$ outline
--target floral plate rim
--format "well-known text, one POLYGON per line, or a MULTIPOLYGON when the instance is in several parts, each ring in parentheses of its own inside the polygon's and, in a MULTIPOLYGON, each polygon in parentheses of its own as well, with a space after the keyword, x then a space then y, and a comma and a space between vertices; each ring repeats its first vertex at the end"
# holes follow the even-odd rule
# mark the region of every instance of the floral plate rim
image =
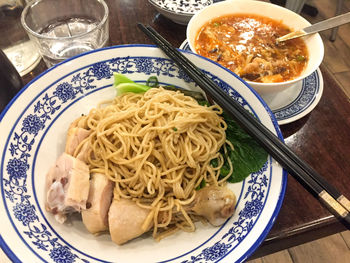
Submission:
MULTIPOLYGON (((263 240, 268 232, 272 226, 272 223, 275 219, 279 211, 283 201, 283 198, 286 186, 286 175, 284 170, 283 172, 283 178, 281 182, 281 188, 279 192, 279 198, 272 212, 272 215, 261 234, 256 240, 252 246, 245 252, 245 256, 251 254, 256 248, 263 240)), ((0 237, 0 245, 3 247, 6 254, 12 254, 12 256, 16 257, 15 255, 6 244, 1 235, 0 237)), ((116 48, 131 47, 155 47, 150 45, 126 45, 122 46, 119 46, 102 49, 103 50, 116 48)), ((20 95, 19 93, 11 102, 6 109, 2 112, 0 116, 0 120, 2 120, 4 116, 11 106, 16 100, 20 95)), ((276 123, 276 120, 274 119, 272 114, 269 114, 272 122, 274 125, 277 133, 280 135, 280 132, 276 123)), ((32 82, 22 89, 21 93, 30 86, 32 82)), ((44 73, 34 80, 35 81, 40 78, 48 72, 44 72, 44 73)), ((263 103, 264 107, 267 111, 269 113, 268 107, 263 103)), ((97 52, 101 50, 96 50, 88 53, 97 52)), ((258 96, 257 99, 261 100, 258 96)), ((0 177, 3 177, 2 173, 0 177)), ((80 56, 87 55, 84 54, 80 56)), ((247 85, 244 82, 242 83, 247 85)), ((62 63, 66 63, 66 61, 62 63)), ((250 90, 249 86, 248 87, 250 90)), ((3 196, 3 191, 2 194, 3 196)))

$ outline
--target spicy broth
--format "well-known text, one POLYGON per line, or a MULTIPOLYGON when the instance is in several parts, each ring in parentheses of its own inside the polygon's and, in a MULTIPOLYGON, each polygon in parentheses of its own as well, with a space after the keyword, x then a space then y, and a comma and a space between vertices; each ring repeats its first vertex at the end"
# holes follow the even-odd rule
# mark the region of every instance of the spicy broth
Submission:
POLYGON ((203 26, 200 30, 195 41, 195 48, 197 53, 218 62, 246 80, 266 83, 287 81, 299 76, 307 64, 308 58, 308 54, 306 46, 302 39, 294 39, 283 42, 277 43, 277 38, 291 32, 287 26, 280 22, 263 16, 247 14, 234 14, 220 17, 212 20, 203 26))

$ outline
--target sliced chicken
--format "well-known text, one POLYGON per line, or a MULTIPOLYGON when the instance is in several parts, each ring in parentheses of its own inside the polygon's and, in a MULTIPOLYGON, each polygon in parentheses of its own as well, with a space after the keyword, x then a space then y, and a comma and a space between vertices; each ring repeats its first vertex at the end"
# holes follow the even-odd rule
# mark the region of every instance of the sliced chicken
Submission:
POLYGON ((68 129, 66 142, 65 151, 67 153, 71 155, 73 155, 76 149, 81 142, 90 135, 91 131, 83 128, 77 127, 72 127, 68 129))
POLYGON ((142 229, 142 225, 150 212, 151 211, 140 207, 134 202, 130 200, 124 199, 120 200, 113 200, 112 204, 110 208, 108 217, 110 234, 111 234, 112 241, 119 245, 124 243, 141 235, 149 230, 148 228, 146 231, 142 229))
POLYGON ((204 217, 213 225, 216 226, 222 225, 229 217, 233 215, 235 209, 236 199, 235 195, 232 191, 225 187, 213 186, 207 186, 197 191, 197 194, 193 204, 192 205, 191 210, 195 212, 195 213, 204 217))
POLYGON ((87 122, 86 122, 88 118, 87 115, 81 115, 81 116, 74 120, 70 125, 68 129, 75 128, 81 128, 88 129, 88 127, 87 122))
POLYGON ((54 214, 57 221, 63 223, 66 219, 66 214, 76 211, 80 212, 81 210, 86 209, 86 202, 88 198, 89 188, 89 167, 83 162, 64 152, 57 160, 54 166, 49 171, 46 178, 46 209, 54 214))
POLYGON ((76 158, 86 163, 88 163, 88 159, 89 151, 90 148, 89 141, 85 141, 79 151, 76 156, 76 158))
POLYGON ((113 182, 108 179, 105 175, 96 173, 92 175, 90 182, 89 194, 87 202, 86 209, 82 211, 82 219, 84 224, 88 231, 94 234, 104 231, 108 230, 108 211, 110 207, 113 195, 113 182))

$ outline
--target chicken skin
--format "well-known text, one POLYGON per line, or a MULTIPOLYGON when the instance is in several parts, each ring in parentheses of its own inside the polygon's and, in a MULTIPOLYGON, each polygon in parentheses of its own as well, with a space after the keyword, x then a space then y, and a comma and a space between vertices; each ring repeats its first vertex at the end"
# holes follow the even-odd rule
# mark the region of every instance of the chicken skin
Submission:
POLYGON ((64 152, 57 160, 54 166, 51 167, 46 178, 46 209, 55 215, 56 220, 61 223, 65 222, 66 218, 66 214, 76 211, 79 212, 84 209, 86 209, 86 202, 88 198, 89 188, 89 167, 83 162, 64 152))
POLYGON ((135 202, 127 199, 116 200, 114 199, 111 205, 108 216, 110 234, 113 242, 119 245, 126 243, 126 242, 139 236, 148 231, 150 229, 144 230, 142 228, 142 226, 147 217, 150 212, 150 210, 139 207, 135 202))

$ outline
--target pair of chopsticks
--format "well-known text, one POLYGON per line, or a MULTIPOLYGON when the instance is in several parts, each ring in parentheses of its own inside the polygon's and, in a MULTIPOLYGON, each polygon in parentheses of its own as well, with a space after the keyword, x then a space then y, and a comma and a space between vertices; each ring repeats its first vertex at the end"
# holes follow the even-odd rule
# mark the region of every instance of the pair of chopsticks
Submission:
POLYGON ((203 90, 209 96, 246 130, 275 160, 277 160, 284 169, 301 183, 304 187, 324 204, 332 214, 336 216, 349 230, 350 228, 350 201, 333 186, 329 183, 311 167, 301 159, 275 135, 237 102, 219 87, 189 60, 175 48, 157 32, 151 27, 139 23, 138 27, 170 58, 196 82, 203 90))

